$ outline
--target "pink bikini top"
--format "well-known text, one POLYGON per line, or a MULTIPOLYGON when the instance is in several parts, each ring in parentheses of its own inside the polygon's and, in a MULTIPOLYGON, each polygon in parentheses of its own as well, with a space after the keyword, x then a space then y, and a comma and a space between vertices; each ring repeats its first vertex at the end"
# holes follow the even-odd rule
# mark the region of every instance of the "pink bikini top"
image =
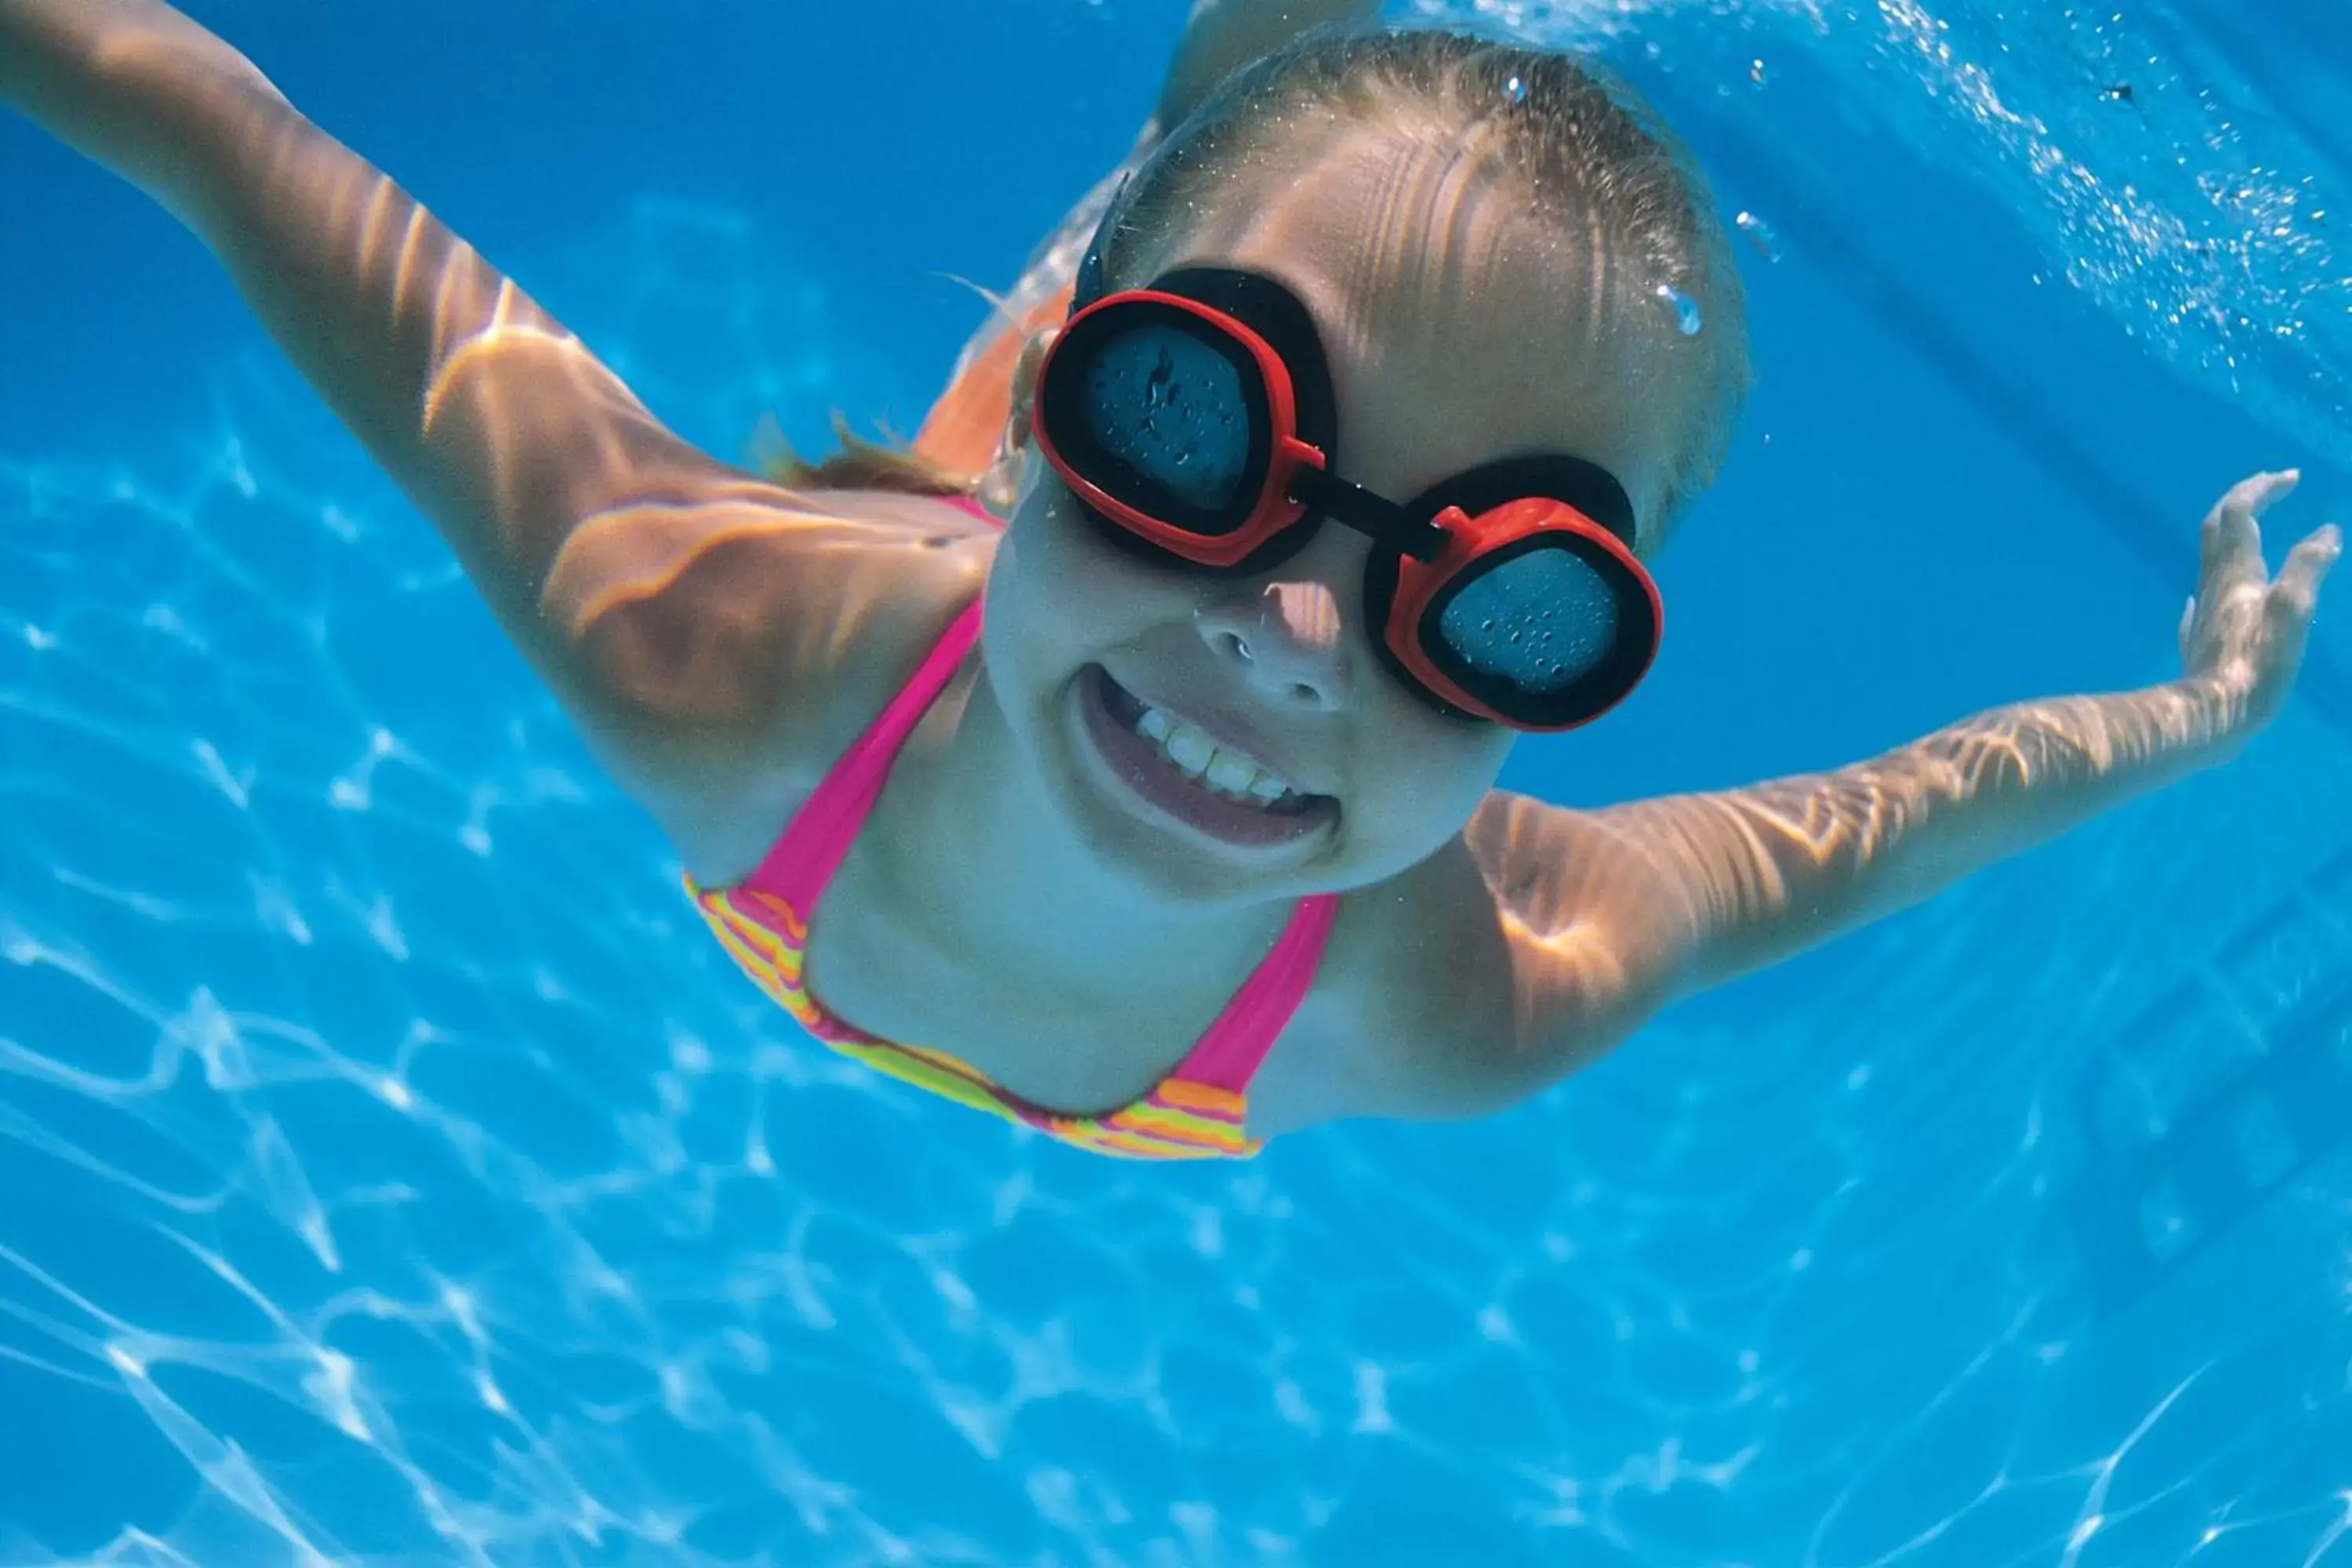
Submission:
POLYGON ((1263 1145, 1244 1133, 1247 1085, 1312 985, 1338 902, 1336 894, 1303 897, 1271 949, 1186 1056, 1146 1095, 1127 1106, 1097 1114, 1069 1114, 1027 1102, 944 1051, 881 1039, 830 1012, 803 985, 802 972, 810 919, 880 792, 904 741, 970 654, 980 634, 981 610, 977 602, 958 616, 909 680, 819 784, 756 870, 734 888, 711 890, 687 879, 688 893, 738 964, 810 1032, 833 1048, 897 1078, 1096 1152, 1138 1158, 1249 1157, 1263 1145))

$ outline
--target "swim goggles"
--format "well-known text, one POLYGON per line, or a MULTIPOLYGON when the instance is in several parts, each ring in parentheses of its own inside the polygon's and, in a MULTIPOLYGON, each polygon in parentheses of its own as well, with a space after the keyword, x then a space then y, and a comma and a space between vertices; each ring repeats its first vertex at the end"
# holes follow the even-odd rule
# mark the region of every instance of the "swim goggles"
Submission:
POLYGON ((1363 584, 1364 620, 1386 665, 1409 688, 1444 711, 1533 731, 1568 730, 1596 719, 1632 692, 1654 658, 1663 618, 1658 589, 1632 551, 1635 520, 1623 488, 1599 466, 1568 456, 1510 458, 1444 480, 1402 506, 1336 474, 1336 412, 1328 363, 1307 308, 1278 282, 1255 274, 1196 268, 1088 302, 1075 311, 1039 366, 1032 427, 1040 452, 1108 538, 1150 558, 1215 574, 1262 574, 1304 547, 1325 517, 1359 531, 1374 543, 1363 584))

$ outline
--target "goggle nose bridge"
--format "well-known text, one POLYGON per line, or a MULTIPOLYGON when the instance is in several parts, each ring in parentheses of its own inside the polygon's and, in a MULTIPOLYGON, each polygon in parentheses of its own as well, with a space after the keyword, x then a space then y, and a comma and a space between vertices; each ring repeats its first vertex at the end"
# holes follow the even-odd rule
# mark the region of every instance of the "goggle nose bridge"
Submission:
POLYGON ((1447 542, 1447 532, 1432 519, 1417 519, 1405 507, 1329 472, 1316 453, 1316 463, 1302 462, 1289 483, 1290 499, 1317 513, 1346 525, 1379 543, 1421 561, 1434 560, 1447 542))

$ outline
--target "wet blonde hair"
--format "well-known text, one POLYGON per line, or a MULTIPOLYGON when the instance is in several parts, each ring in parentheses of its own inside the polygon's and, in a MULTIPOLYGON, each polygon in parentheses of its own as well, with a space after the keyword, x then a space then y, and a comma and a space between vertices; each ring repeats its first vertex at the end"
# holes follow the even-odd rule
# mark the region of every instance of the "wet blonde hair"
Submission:
POLYGON ((763 420, 752 439, 751 466, 772 481, 786 489, 800 490, 870 490, 919 495, 973 495, 980 477, 962 475, 897 439, 875 441, 858 436, 837 409, 831 421, 837 450, 817 460, 805 458, 793 449, 772 420, 763 420))
MULTIPOLYGON (((1667 340, 1677 337, 1676 313, 1695 308, 1703 327, 1675 351, 1690 367, 1658 498, 1642 521, 1642 547, 1654 549, 1668 523, 1713 480, 1750 381, 1742 291, 1724 229, 1689 153, 1631 89, 1584 60, 1475 35, 1436 28, 1357 29, 1317 28, 1227 78, 1144 156, 1110 198, 1080 281, 1081 297, 1150 281, 1136 273, 1237 174, 1281 165, 1287 142, 1307 124, 1414 127, 1433 123, 1462 132, 1480 129, 1479 153, 1497 176, 1520 183, 1531 215, 1587 225, 1613 240, 1616 268, 1641 280, 1667 340)), ((793 464, 789 478, 803 488, 856 486, 969 494, 974 484, 909 454, 856 443, 818 465, 793 464)))
POLYGON ((1664 468, 1664 489, 1643 520, 1643 546, 1654 547, 1666 524, 1713 481, 1751 381, 1741 283, 1710 195, 1688 153, 1631 89, 1588 61, 1471 34, 1432 28, 1360 30, 1318 28, 1228 78, 1153 151, 1114 197, 1097 238, 1095 283, 1104 291, 1141 285, 1165 235, 1181 232, 1234 174, 1285 166, 1286 144, 1314 124, 1395 128, 1410 135, 1433 124, 1465 138, 1494 176, 1517 183, 1530 216, 1590 227, 1612 241, 1612 270, 1635 281, 1642 308, 1682 366, 1683 401, 1664 468), (1685 337, 1683 322, 1693 311, 1699 330, 1685 337))

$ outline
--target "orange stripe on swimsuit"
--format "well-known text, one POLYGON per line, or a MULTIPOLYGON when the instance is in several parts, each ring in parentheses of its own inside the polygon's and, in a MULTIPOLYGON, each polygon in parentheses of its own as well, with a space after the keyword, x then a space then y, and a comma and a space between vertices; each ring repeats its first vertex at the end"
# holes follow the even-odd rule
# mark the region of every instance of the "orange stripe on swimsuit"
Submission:
POLYGON ((957 619, 908 682, 814 790, 758 869, 734 889, 704 889, 687 878, 687 891, 725 949, 757 984, 821 1042, 877 1069, 962 1104, 1033 1127, 1073 1146, 1108 1155, 1152 1159, 1249 1157, 1262 1146, 1245 1134, 1246 1086, 1311 985, 1338 901, 1333 894, 1303 898, 1271 950, 1184 1058, 1149 1093, 1129 1105, 1097 1114, 1072 1114, 1032 1104, 943 1051, 882 1040, 832 1013, 809 992, 802 976, 810 922, 819 899, 868 814, 908 734, 953 676, 979 637, 980 607, 976 603, 957 619))

